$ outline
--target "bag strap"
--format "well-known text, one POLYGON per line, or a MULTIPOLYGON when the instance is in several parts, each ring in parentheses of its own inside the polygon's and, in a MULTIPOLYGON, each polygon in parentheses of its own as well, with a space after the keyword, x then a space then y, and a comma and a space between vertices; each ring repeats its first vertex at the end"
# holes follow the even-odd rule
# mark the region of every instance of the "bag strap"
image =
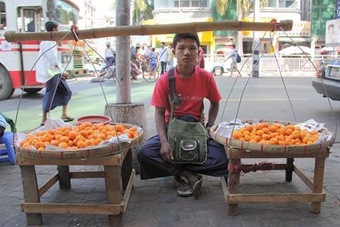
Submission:
MULTIPOLYGON (((177 105, 178 104, 178 100, 175 100, 175 79, 174 72, 175 68, 174 67, 169 70, 168 77, 169 81, 170 105, 171 110, 169 122, 171 122, 174 117, 174 111, 175 101, 177 105)), ((202 107, 200 116, 200 120, 198 121, 202 122, 203 120, 203 112, 204 108, 203 101, 202 102, 202 107)))
POLYGON ((169 83, 170 99, 171 114, 170 115, 170 122, 173 118, 174 114, 175 96, 175 83, 174 68, 171 68, 169 71, 168 75, 169 83))

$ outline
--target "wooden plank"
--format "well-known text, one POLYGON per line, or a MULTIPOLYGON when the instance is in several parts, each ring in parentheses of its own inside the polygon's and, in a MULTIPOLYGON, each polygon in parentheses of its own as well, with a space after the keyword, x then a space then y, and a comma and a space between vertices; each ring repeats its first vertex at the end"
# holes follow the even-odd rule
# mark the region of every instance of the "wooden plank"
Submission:
POLYGON ((22 205, 23 212, 30 214, 42 213, 59 214, 85 214, 98 215, 96 214, 111 215, 120 214, 123 209, 123 203, 115 204, 78 204, 56 203, 40 203, 24 202, 22 205))
POLYGON ((51 178, 42 185, 39 190, 39 197, 40 197, 46 193, 58 180, 58 174, 54 174, 56 175, 52 176, 52 178, 51 178))
POLYGON ((129 182, 130 177, 132 172, 133 159, 132 154, 132 149, 127 150, 129 151, 124 156, 124 158, 121 169, 121 173, 122 185, 123 190, 125 190, 129 182))
POLYGON ((283 193, 277 194, 230 194, 227 196, 228 202, 228 204, 249 203, 272 203, 285 202, 283 203, 290 202, 320 202, 325 201, 325 194, 323 193, 283 193))
MULTIPOLYGON (((20 166, 22 180, 23 188, 24 201, 40 203, 40 200, 38 188, 38 184, 36 176, 35 166, 20 166)), ((41 213, 29 214, 27 212, 26 217, 28 226, 29 225, 40 225, 44 222, 42 222, 42 217, 41 213)), ((23 205, 22 208, 23 210, 23 205)))
POLYGON ((127 208, 128 202, 132 191, 133 185, 135 174, 135 170, 133 169, 131 173, 130 178, 124 193, 123 198, 123 213, 125 213, 127 208))
POLYGON ((227 153, 229 159, 230 158, 306 158, 311 157, 309 158, 323 157, 325 158, 329 156, 329 152, 326 152, 322 150, 316 152, 298 153, 275 152, 270 152, 252 151, 248 151, 232 148, 234 149, 229 149, 227 153))
MULTIPOLYGON (((240 176, 240 171, 230 171, 229 173, 228 186, 228 190, 229 194, 238 194, 239 190, 240 176)), ((229 215, 233 215, 237 214, 238 206, 238 204, 232 204, 228 203, 228 213, 229 215)), ((231 158, 233 159, 229 159, 228 168, 229 169, 230 169, 229 166, 238 168, 237 167, 241 165, 241 160, 236 158, 231 158)), ((234 149, 230 149, 228 150, 232 150, 234 149)))
POLYGON ((58 165, 57 168, 59 179, 59 188, 62 189, 69 189, 71 188, 71 184, 70 175, 69 166, 67 165, 58 165))
MULTIPOLYGON (((313 185, 312 189, 313 193, 321 193, 323 189, 324 170, 325 158, 317 158, 315 159, 314 174, 313 185)), ((311 207, 311 213, 316 214, 320 213, 321 207, 321 202, 312 202, 311 207)))
POLYGON ((291 182, 292 180, 292 176, 294 169, 294 159, 292 158, 287 158, 286 161, 286 165, 285 178, 286 182, 291 182))
POLYGON ((76 178, 74 179, 79 178, 104 178, 104 175, 105 177, 104 171, 85 171, 83 172, 70 172, 70 177, 72 178, 76 178))
MULTIPOLYGON (((293 20, 283 20, 276 24, 268 22, 254 22, 232 21, 195 22, 155 25, 122 26, 118 26, 107 28, 95 28, 83 30, 77 30, 76 32, 79 39, 88 39, 118 36, 143 35, 169 34, 173 33, 190 32, 211 31, 216 30, 259 31, 272 31, 279 25, 286 31, 292 29, 293 20)), ((69 32, 37 32, 17 33, 14 31, 5 31, 5 37, 8 42, 31 40, 50 40, 59 41, 60 39, 69 40, 74 40, 73 34, 69 32)))
POLYGON ((225 177, 221 177, 221 181, 223 193, 225 202, 227 202, 228 189, 226 179, 225 181, 225 177))
POLYGON ((99 157, 95 157, 87 159, 37 159, 25 157, 21 157, 20 160, 21 161, 19 165, 118 165, 116 166, 121 165, 121 154, 116 154, 118 155, 112 155, 99 157))
MULTIPOLYGON (((116 204, 121 203, 122 199, 121 193, 122 189, 121 172, 121 167, 119 166, 104 166, 105 178, 105 183, 107 202, 109 204, 116 204)), ((121 213, 114 215, 109 215, 108 218, 109 226, 112 226, 122 224, 122 214, 123 210, 122 209, 121 213)))
POLYGON ((296 166, 295 165, 294 171, 295 173, 306 185, 307 186, 312 190, 313 190, 313 183, 312 178, 311 180, 308 176, 307 177, 301 169, 296 166))

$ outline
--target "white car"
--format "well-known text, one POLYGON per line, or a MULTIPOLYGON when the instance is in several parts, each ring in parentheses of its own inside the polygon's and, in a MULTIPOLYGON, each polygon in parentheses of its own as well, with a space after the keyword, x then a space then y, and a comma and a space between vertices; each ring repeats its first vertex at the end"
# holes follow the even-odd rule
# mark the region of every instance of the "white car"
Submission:
POLYGON ((228 72, 230 68, 232 60, 230 59, 226 60, 228 61, 222 62, 206 62, 205 65, 205 69, 210 72, 215 76, 222 76, 224 72, 225 73, 228 72))
POLYGON ((88 72, 90 73, 94 73, 97 72, 95 71, 100 72, 103 68, 104 67, 98 64, 93 64, 93 65, 90 63, 86 63, 88 64, 84 64, 84 68, 87 69, 88 72))

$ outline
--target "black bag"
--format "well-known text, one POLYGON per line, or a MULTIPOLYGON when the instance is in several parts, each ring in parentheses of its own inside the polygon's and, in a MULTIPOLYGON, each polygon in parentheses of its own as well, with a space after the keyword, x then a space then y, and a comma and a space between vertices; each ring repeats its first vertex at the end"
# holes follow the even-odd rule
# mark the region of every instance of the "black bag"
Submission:
POLYGON ((241 62, 241 58, 239 54, 237 53, 239 52, 236 52, 237 56, 236 58, 236 62, 239 63, 241 62))
POLYGON ((168 128, 167 134, 168 140, 170 145, 173 150, 174 158, 173 163, 182 163, 203 164, 206 160, 208 151, 207 146, 207 142, 208 136, 206 130, 201 121, 197 122, 198 121, 190 120, 189 117, 179 119, 173 117, 174 113, 174 108, 175 100, 174 96, 175 84, 174 69, 172 68, 169 72, 170 99, 171 113, 168 128))

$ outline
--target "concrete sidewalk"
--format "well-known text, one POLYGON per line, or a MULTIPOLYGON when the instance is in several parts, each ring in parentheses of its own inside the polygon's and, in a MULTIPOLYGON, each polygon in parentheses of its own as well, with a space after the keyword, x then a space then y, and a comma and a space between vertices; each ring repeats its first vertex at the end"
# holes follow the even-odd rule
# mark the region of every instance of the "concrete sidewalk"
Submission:
MULTIPOLYGON (((338 143, 331 148, 332 152, 326 162, 324 185, 324 190, 326 194, 326 201, 322 203, 322 207, 320 215, 310 214, 310 203, 285 203, 239 204, 239 216, 227 216, 227 207, 224 200, 220 179, 211 177, 205 176, 201 194, 198 199, 177 197, 173 178, 162 178, 151 180, 140 180, 139 175, 136 176, 133 190, 128 205, 127 211, 123 216, 124 226, 134 227, 147 226, 174 226, 184 227, 231 226, 236 227, 255 226, 264 226, 287 227, 292 226, 311 227, 315 226, 320 227, 324 226, 331 227, 340 226, 340 159, 339 155, 340 147, 338 143)), ((20 205, 23 199, 21 176, 19 166, 6 163, 0 163, 0 215, 0 227, 26 226, 26 215, 21 212, 20 205)), ((58 184, 54 186, 42 197, 41 201, 74 202, 105 203, 104 179, 72 179, 72 190, 59 190, 58 184)), ((248 173, 241 177, 242 190, 253 193, 310 191, 294 174, 292 183, 285 183, 284 178, 284 171, 261 171, 253 173, 248 173)), ((49 214, 43 214, 44 226, 108 226, 107 216, 103 215, 49 214)), ((37 166, 38 183, 42 184, 56 172, 56 166, 37 166)), ((295 159, 295 164, 308 173, 312 173, 314 166, 314 161, 310 159, 295 159)), ((71 170, 98 170, 99 166, 71 166, 71 170)), ((280 159, 273 159, 268 161, 280 164, 280 159)), ((259 162, 264 160, 253 160, 259 162)))

